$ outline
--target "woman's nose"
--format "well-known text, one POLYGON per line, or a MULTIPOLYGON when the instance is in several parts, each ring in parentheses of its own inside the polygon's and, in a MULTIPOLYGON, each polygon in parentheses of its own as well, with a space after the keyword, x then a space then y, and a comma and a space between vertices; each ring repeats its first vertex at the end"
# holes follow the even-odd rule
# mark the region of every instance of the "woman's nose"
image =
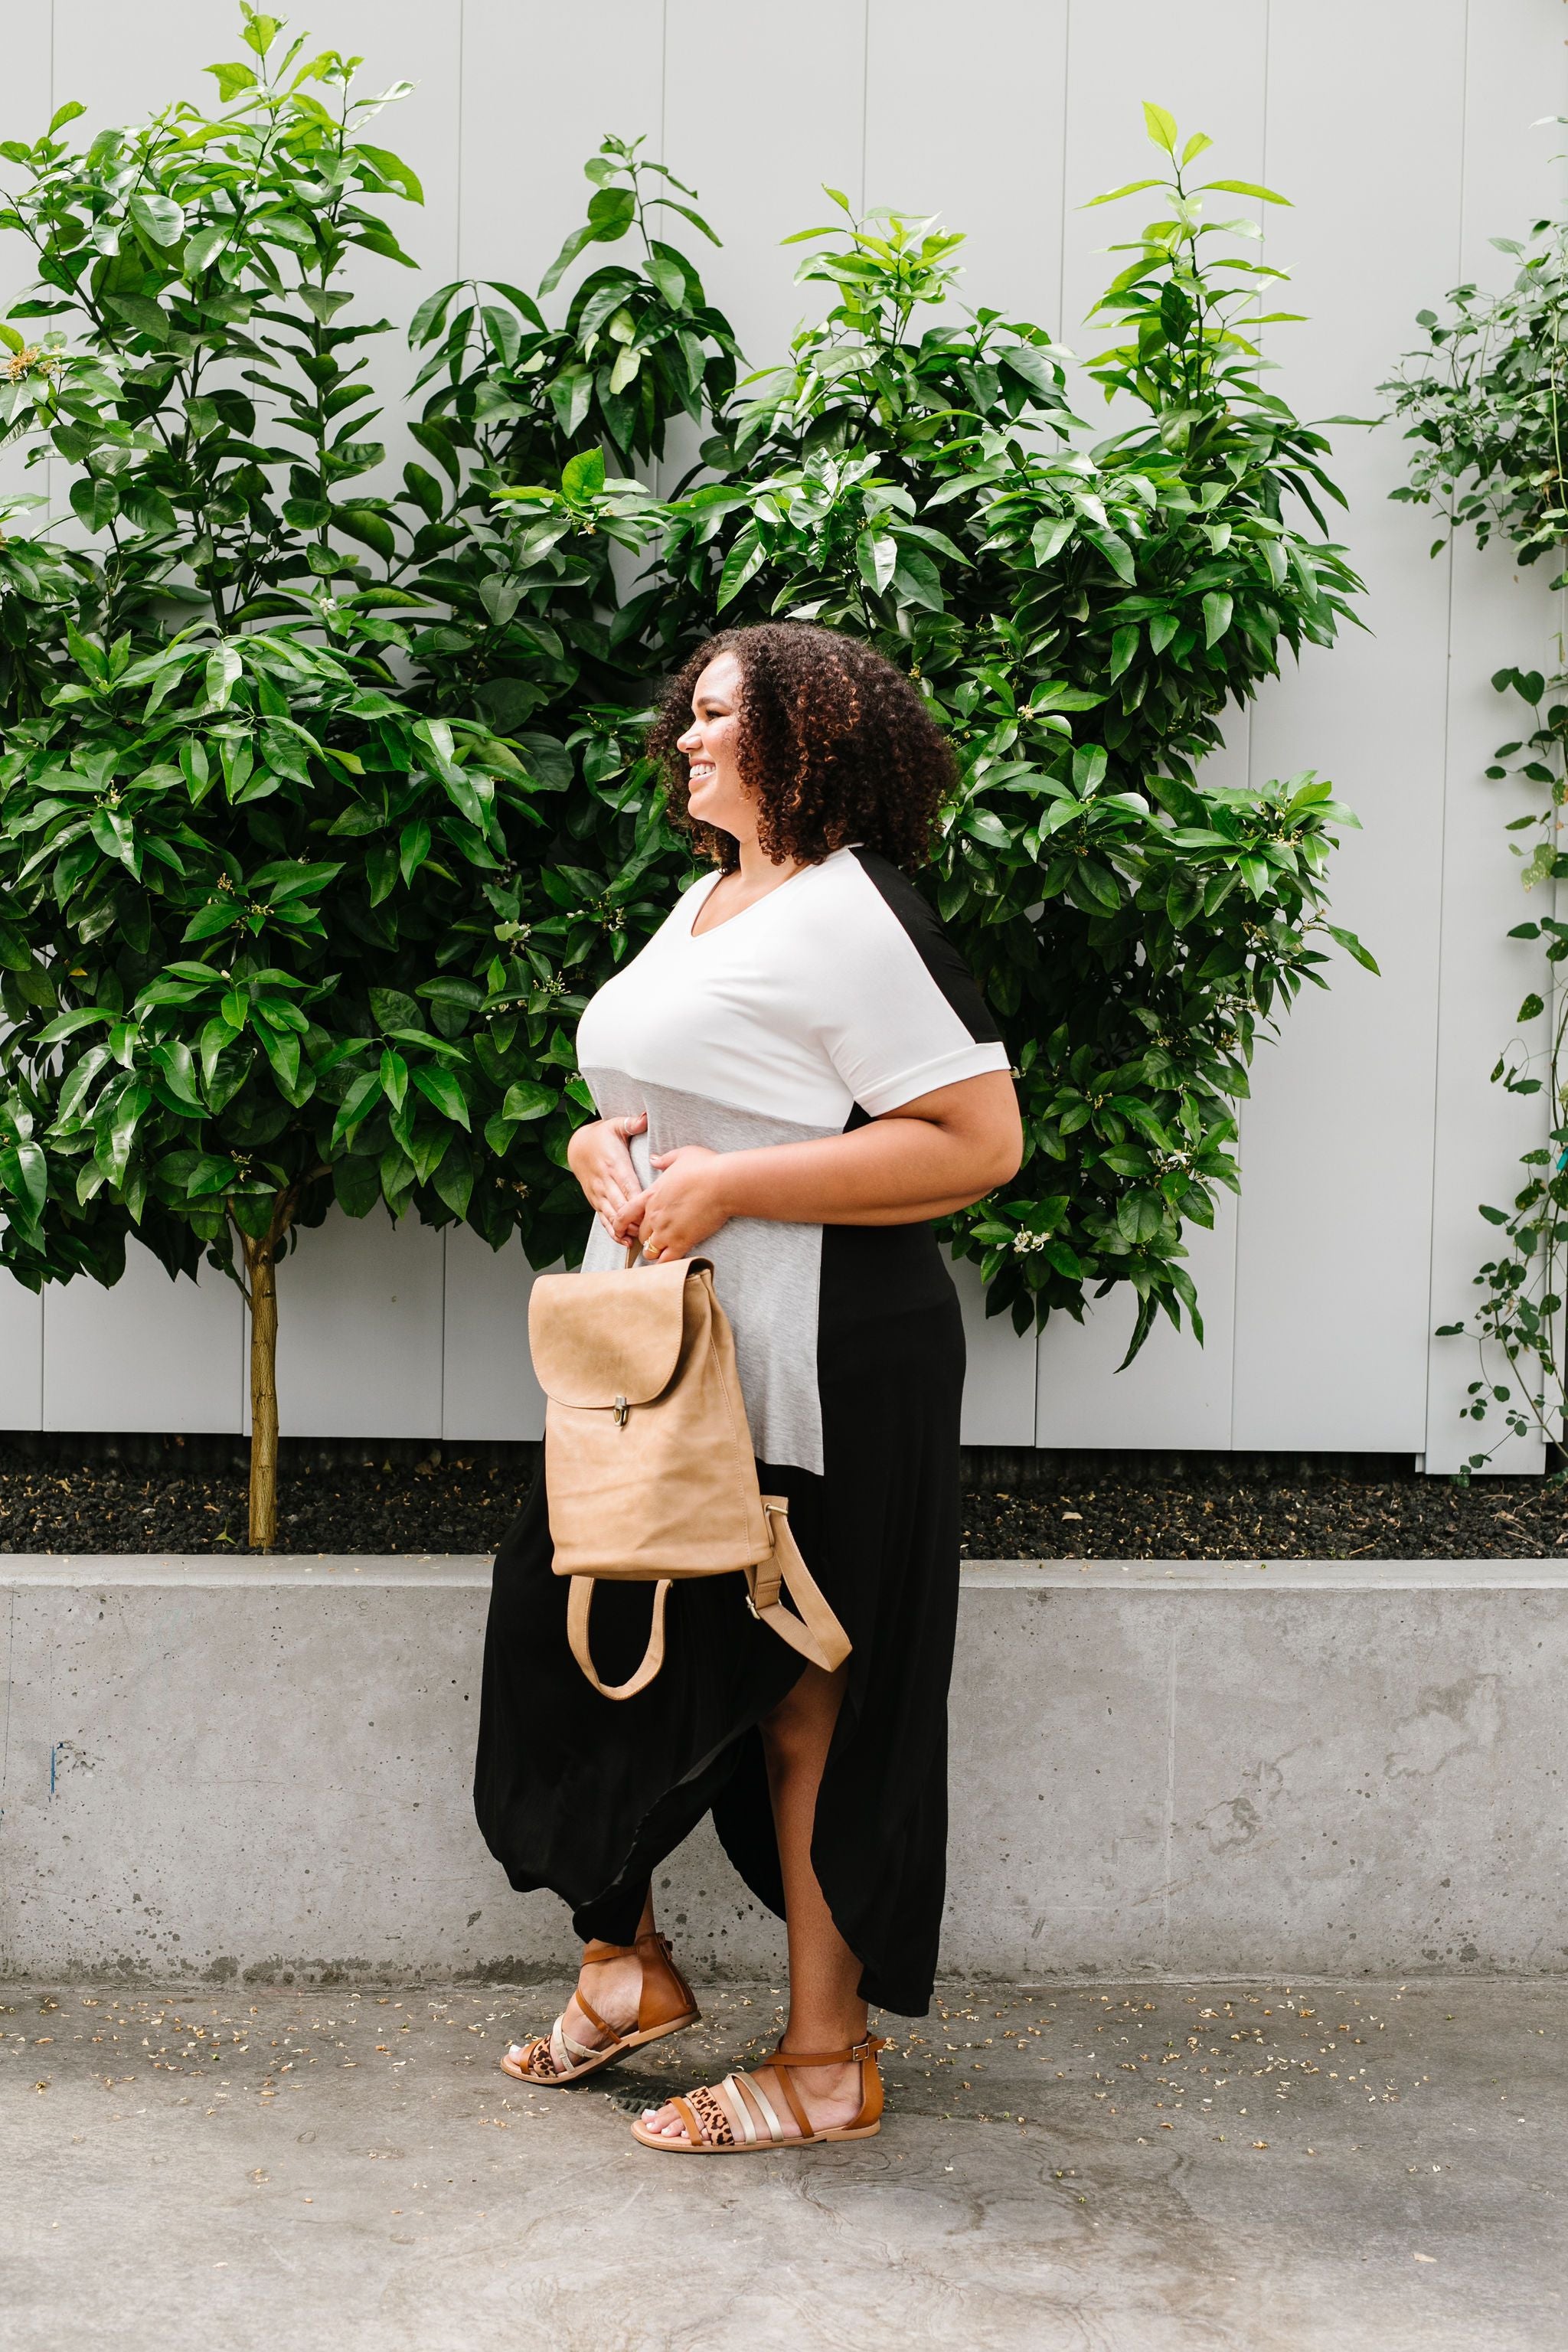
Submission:
POLYGON ((694 726, 678 739, 677 749, 684 753, 689 753, 700 748, 701 739, 700 730, 694 726))

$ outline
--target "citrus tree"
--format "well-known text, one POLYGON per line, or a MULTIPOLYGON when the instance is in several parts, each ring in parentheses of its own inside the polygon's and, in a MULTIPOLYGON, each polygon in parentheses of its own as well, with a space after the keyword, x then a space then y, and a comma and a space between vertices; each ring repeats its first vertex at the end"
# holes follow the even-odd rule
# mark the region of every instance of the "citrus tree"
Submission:
MULTIPOLYGON (((481 704, 466 716, 402 694, 392 663, 416 659, 387 500, 364 487, 384 460, 365 367, 370 335, 341 279, 355 247, 404 260, 382 205, 420 194, 406 166, 363 134, 385 100, 355 96, 353 60, 284 42, 279 20, 244 10, 248 60, 216 66, 220 111, 181 106, 75 150, 62 135, 80 109, 63 108, 41 141, 2 150, 14 175, 0 223, 33 245, 38 281, 9 328, 12 422, 67 471, 82 546, 17 535, 0 549, 6 751, 0 764, 0 1259, 21 1281, 119 1276, 132 1234, 178 1274, 206 1259, 240 1283, 251 1314, 252 1544, 276 1533, 276 1265, 329 1206, 467 1222, 498 1247, 521 1225, 548 1257, 570 1239, 563 1146, 585 1102, 573 1077, 567 982, 535 950, 521 902, 556 827, 544 813, 571 775, 558 741, 500 739, 481 704)), ((608 487, 596 452, 511 533, 516 571, 570 572, 581 541, 590 580, 612 538, 637 540, 636 485, 608 487)), ((423 520, 403 551, 424 566, 465 532, 423 520)))
POLYGON ((1321 974, 1330 940, 1374 970, 1364 948, 1325 919, 1324 878, 1336 829, 1355 820, 1312 773, 1245 792, 1207 783, 1200 762, 1221 740, 1224 718, 1306 642, 1331 644, 1358 582, 1322 522, 1327 442, 1258 383, 1258 352, 1237 320, 1273 270, 1223 247, 1252 224, 1211 216, 1215 196, 1285 200, 1247 182, 1191 183, 1190 166, 1209 144, 1151 106, 1145 114, 1166 170, 1112 195, 1158 187, 1163 205, 1097 307, 1121 338, 1089 364, 1093 380, 1142 405, 1147 417, 1092 446, 1067 399, 1067 353, 1041 328, 984 307, 953 320, 957 236, 889 212, 809 231, 800 276, 835 288, 834 309, 728 412, 703 452, 714 477, 679 504, 666 561, 685 590, 727 621, 795 614, 865 633, 916 678, 959 751, 963 776, 927 885, 1005 1025, 1024 1101, 1027 1157, 1014 1192, 951 1222, 954 1250, 982 1261, 991 1312, 1008 1310, 1020 1331, 1125 1281, 1139 1296, 1130 1357, 1160 1309, 1203 1329, 1181 1232, 1213 1221, 1215 1187, 1237 1185, 1235 1108, 1261 1029, 1321 974))

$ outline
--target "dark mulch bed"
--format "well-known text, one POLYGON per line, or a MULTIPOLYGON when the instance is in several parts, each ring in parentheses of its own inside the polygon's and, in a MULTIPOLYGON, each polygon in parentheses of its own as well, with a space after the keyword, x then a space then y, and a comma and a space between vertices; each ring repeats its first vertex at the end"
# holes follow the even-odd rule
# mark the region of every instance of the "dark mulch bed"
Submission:
POLYGON ((1408 1465, 1376 1474, 1231 1465, 1215 1460, 1174 1472, 1103 1458, 1088 1470, 1066 1468, 1045 1484, 966 1494, 963 1518, 964 1555, 971 1558, 1224 1559, 1344 1559, 1568 1558, 1568 1492, 1540 1479, 1487 1478, 1462 1488, 1449 1478, 1417 1475, 1408 1465))
MULTIPOLYGON (((87 1440, 51 1436, 41 1441, 0 1439, 0 1551, 237 1553, 247 1549, 248 1466, 244 1448, 207 1438, 87 1440)), ((494 1550, 522 1504, 538 1449, 518 1445, 463 1449, 392 1443, 313 1447, 285 1443, 279 1452, 278 1550, 293 1553, 483 1553, 494 1550)))
MULTIPOLYGON (((967 1558, 1568 1558, 1568 1490, 1533 1479, 1482 1479, 1467 1488, 1415 1474, 1406 1457, 1035 1456, 979 1452, 968 1457, 963 1548, 967 1558)), ((0 1436, 0 1552, 240 1552, 247 1548, 245 1450, 221 1439, 107 1438, 0 1436)), ((521 1507, 536 1459, 533 1446, 284 1442, 279 1483, 279 1549, 294 1553, 491 1552, 521 1507)))

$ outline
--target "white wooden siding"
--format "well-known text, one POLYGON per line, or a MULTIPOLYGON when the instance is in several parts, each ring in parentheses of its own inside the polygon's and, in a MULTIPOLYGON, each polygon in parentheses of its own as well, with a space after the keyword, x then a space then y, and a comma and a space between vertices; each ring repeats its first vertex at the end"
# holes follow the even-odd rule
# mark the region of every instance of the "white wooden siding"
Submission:
MULTIPOLYGON (((968 297, 1045 321, 1088 352, 1084 310, 1109 272, 1102 249, 1141 213, 1080 210, 1086 197, 1150 168, 1138 101, 1149 96, 1216 139, 1215 170, 1279 186, 1296 204, 1268 215, 1268 255, 1294 271, 1291 302, 1311 323, 1276 334, 1281 383, 1303 414, 1367 415, 1419 309, 1465 273, 1500 284, 1509 265, 1487 242, 1561 201, 1560 135, 1531 123, 1568 108, 1562 0, 321 0, 296 19, 321 42, 364 54, 370 80, 418 82, 383 133, 420 172, 427 202, 398 225, 428 284, 464 272, 533 283, 582 211, 581 163, 606 130, 637 136, 691 184, 725 243, 701 262, 754 363, 775 358, 824 289, 795 288, 784 234, 825 217, 824 180, 862 202, 936 213, 970 233, 968 297)), ((1429 520, 1386 502, 1404 457, 1392 431, 1332 429, 1369 632, 1308 657, 1230 728, 1219 772, 1257 782, 1317 766, 1363 816, 1338 865, 1334 910, 1375 949, 1381 982, 1341 960, 1259 1057, 1243 1121, 1244 1196, 1191 1244, 1208 1331, 1204 1349, 1160 1327, 1134 1368, 1117 1376, 1131 1310, 1124 1294, 1032 1344, 984 1316, 968 1269, 961 1276, 972 1355, 964 1435, 974 1444, 1405 1451, 1448 1469, 1469 1449, 1457 1414, 1469 1358, 1431 1328, 1465 1311, 1488 1234, 1474 1204, 1501 1196, 1542 1112, 1489 1086, 1487 1074, 1534 972, 1530 950, 1501 937, 1524 910, 1482 768, 1509 716, 1487 681, 1498 665, 1550 661, 1555 617, 1540 573, 1517 576, 1503 555, 1427 559, 1429 520)), ((381 1215, 310 1233, 279 1274, 283 1426, 295 1433, 487 1439, 537 1432, 521 1252, 493 1257, 473 1235, 391 1229, 381 1215)), ((242 1430, 246 1416, 244 1323, 234 1291, 216 1279, 174 1286, 139 1251, 117 1292, 79 1283, 35 1298, 0 1277, 0 1428, 242 1430)), ((84 99, 98 123, 201 88, 200 67, 237 48, 224 0, 59 0, 13 15, 0 135, 32 135, 66 98, 84 99)), ((365 289, 398 320, 417 297, 409 274, 369 262, 365 289)), ((375 379, 393 401, 408 368, 394 336, 376 351, 375 379)), ((19 282, 19 258, 0 245, 0 293, 19 282)), ((1521 1444, 1500 1460, 1535 1469, 1540 1449, 1521 1444)))

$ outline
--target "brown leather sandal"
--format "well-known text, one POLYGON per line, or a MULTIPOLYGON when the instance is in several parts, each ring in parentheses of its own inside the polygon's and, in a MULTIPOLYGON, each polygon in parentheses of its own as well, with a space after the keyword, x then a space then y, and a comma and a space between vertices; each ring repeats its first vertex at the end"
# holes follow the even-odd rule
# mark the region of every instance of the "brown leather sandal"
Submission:
POLYGON ((544 2087, 563 2087, 595 2073, 634 2048, 684 2030, 700 2020, 694 1995, 676 1962, 668 1940, 661 1933, 650 1932, 622 1947, 595 1938, 584 1948, 584 1966, 636 1955, 641 1962, 642 1974, 636 2030, 622 2035, 597 2013, 580 1990, 573 1995, 579 2009, 608 2041, 598 2046, 584 2045, 564 2033, 563 2011, 548 2032, 514 2045, 500 2062, 502 2071, 518 2080, 544 2087))
POLYGON ((883 2039, 869 2035, 851 2048, 825 2053, 774 2053, 757 2074, 772 2074, 799 2130, 788 2133, 756 2075, 730 2074, 718 2086, 703 2086, 669 2101, 680 2115, 686 2135, 684 2140, 652 2133, 639 2121, 632 2125, 633 2136, 643 2145, 666 2153, 742 2154, 868 2137, 879 2133, 884 2094, 877 2055, 887 2045, 883 2039), (858 2062, 861 2069, 861 2107, 851 2124, 815 2128, 789 2077, 794 2070, 858 2062))

